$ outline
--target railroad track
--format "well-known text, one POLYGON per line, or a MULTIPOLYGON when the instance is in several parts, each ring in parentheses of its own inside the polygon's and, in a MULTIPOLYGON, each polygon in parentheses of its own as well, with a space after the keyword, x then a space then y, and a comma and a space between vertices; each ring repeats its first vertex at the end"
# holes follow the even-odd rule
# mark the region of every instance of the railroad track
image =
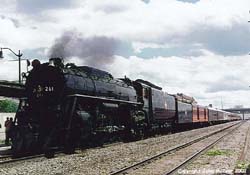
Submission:
POLYGON ((12 159, 11 158, 11 156, 9 155, 3 155, 1 156, 0 157, 0 165, 1 163, 2 162, 12 159))
MULTIPOLYGON (((11 163, 15 163, 16 162, 28 160, 36 158, 41 158, 46 156, 43 154, 37 154, 39 155, 34 155, 28 156, 17 158, 12 158, 11 155, 0 155, 0 165, 11 163)), ((116 142, 114 143, 106 144, 101 147, 95 147, 98 149, 110 147, 112 146, 121 144, 123 142, 116 142)), ((66 155, 62 152, 64 151, 56 151, 55 154, 55 156, 62 155, 66 155)), ((79 149, 78 147, 76 150, 77 153, 77 151, 81 151, 80 147, 79 149)))
POLYGON ((234 124, 220 130, 214 132, 205 136, 198 138, 183 144, 178 145, 167 150, 161 153, 146 159, 142 161, 132 165, 124 168, 115 172, 111 172, 110 175, 131 174, 129 173, 133 174, 133 172, 143 168, 148 165, 160 159, 161 159, 174 152, 188 147, 194 144, 211 137, 216 135, 217 134, 230 130, 230 131, 220 137, 208 145, 204 148, 194 154, 186 159, 182 162, 173 168, 169 171, 162 174, 173 174, 179 169, 183 167, 203 152, 210 148, 221 140, 225 137, 231 133, 243 124, 245 122, 240 122, 235 124, 234 124))
POLYGON ((26 157, 16 158, 12 158, 11 155, 1 156, 0 159, 0 165, 11 163, 13 163, 21 161, 29 160, 31 159, 44 157, 44 154, 38 154, 40 155, 25 156, 26 157))
POLYGON ((248 126, 248 128, 245 139, 244 144, 243 150, 242 148, 239 158, 238 156, 238 158, 236 168, 234 170, 234 174, 240 175, 241 174, 249 174, 250 172, 249 166, 250 166, 249 164, 246 164, 247 160, 246 159, 247 151, 249 151, 248 149, 250 145, 249 146, 250 142, 250 126, 248 126))
MULTIPOLYGON (((122 174, 128 170, 132 168, 138 168, 139 165, 140 167, 143 163, 148 164, 149 162, 159 158, 166 155, 167 154, 176 150, 178 150, 186 147, 202 140, 223 131, 232 127, 239 124, 240 123, 237 123, 227 127, 220 130, 199 138, 191 141, 187 143, 180 145, 179 145, 164 152, 150 158, 144 161, 134 165, 130 167, 128 167, 117 172, 111 173, 112 174, 122 174)), ((10 158, 12 157, 8 155, 0 156, 0 165, 22 161, 28 160, 36 158, 40 158, 44 157, 44 154, 38 154, 40 155, 35 155, 18 158, 10 158)), ((115 145, 121 144, 121 142, 117 142, 115 143, 107 144, 99 148, 108 147, 115 145)), ((56 152, 55 155, 58 155, 63 152, 56 152)), ((79 150, 81 149, 76 149, 79 150)))

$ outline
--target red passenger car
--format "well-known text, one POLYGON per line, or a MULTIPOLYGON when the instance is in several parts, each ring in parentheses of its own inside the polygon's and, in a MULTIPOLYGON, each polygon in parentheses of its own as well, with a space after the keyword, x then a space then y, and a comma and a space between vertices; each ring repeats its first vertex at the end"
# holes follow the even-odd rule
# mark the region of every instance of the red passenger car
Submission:
POLYGON ((207 122, 208 120, 208 111, 206 107, 201 106, 193 105, 193 121, 194 123, 199 122, 207 122))

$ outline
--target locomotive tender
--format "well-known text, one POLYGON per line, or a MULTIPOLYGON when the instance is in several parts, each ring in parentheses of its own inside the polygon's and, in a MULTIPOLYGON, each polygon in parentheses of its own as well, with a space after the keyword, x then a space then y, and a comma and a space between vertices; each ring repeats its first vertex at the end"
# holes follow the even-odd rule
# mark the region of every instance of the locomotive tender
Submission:
POLYGON ((77 66, 71 63, 64 65, 62 59, 56 58, 52 58, 49 62, 37 65, 30 71, 26 78, 26 82, 20 99, 20 103, 16 114, 12 137, 12 147, 13 155, 17 156, 32 152, 48 152, 54 149, 61 148, 68 152, 72 152, 75 147, 96 143, 102 140, 116 136, 125 140, 134 139, 153 132, 155 130, 169 128, 173 128, 178 125, 185 127, 198 123, 208 124, 210 122, 222 122, 241 119, 238 115, 197 105, 194 99, 183 94, 171 95, 161 90, 163 89, 147 81, 139 79, 134 81, 127 78, 117 79, 107 72, 86 66, 77 66))

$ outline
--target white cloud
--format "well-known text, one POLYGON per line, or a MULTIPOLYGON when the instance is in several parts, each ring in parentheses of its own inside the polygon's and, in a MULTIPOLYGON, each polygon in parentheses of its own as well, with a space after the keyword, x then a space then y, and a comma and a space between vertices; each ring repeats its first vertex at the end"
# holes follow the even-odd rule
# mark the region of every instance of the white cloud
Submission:
POLYGON ((7 8, 1 14, 6 14, 19 20, 23 27, 18 29, 12 26, 13 24, 9 22, 4 22, 1 29, 0 37, 5 36, 16 41, 9 43, 15 47, 21 47, 26 40, 26 47, 47 47, 52 44, 53 39, 57 37, 66 30, 76 29, 82 32, 85 36, 102 35, 128 40, 135 42, 145 42, 162 44, 175 43, 183 40, 183 37, 187 37, 192 31, 196 31, 203 28, 216 28, 226 30, 230 29, 235 23, 246 23, 249 17, 248 10, 250 3, 248 0, 242 0, 238 1, 230 0, 202 0, 194 4, 181 2, 174 0, 154 0, 147 4, 140 0, 134 0, 132 4, 129 0, 122 0, 118 2, 115 0, 106 0, 104 1, 92 0, 79 1, 75 1, 74 8, 54 8, 49 8, 49 3, 39 16, 21 14, 17 11, 13 12, 17 6, 15 2, 10 3, 4 1, 7 8), (118 13, 110 13, 114 11, 118 13), (37 29, 33 30, 35 26, 37 29))
POLYGON ((145 59, 136 57, 131 57, 128 59, 118 56, 114 63, 110 67, 111 72, 117 77, 122 77, 125 75, 133 79, 142 78, 163 87, 164 90, 170 93, 177 93, 182 92, 194 96, 198 101, 204 105, 208 105, 209 103, 213 103, 220 107, 221 97, 225 103, 224 107, 231 107, 237 104, 242 104, 246 106, 250 106, 249 100, 250 90, 248 88, 250 81, 250 77, 246 76, 246 75, 250 74, 249 65, 250 67, 250 60, 248 55, 244 56, 226 57, 210 53, 204 56, 187 58, 173 57, 169 57, 165 58, 161 57, 149 59, 145 59))
POLYGON ((135 53, 141 53, 142 51, 142 49, 148 48, 152 48, 156 49, 161 48, 170 48, 176 46, 174 45, 163 44, 151 43, 135 42, 133 42, 132 45, 135 53))
MULTIPOLYGON (((250 95, 248 91, 240 87, 248 87, 250 80, 248 77, 250 64, 249 57, 246 53, 250 38, 250 27, 247 23, 250 18, 249 12, 250 0, 201 0, 196 3, 186 3, 175 0, 152 0, 145 4, 142 0, 135 0, 131 1, 127 0, 106 0, 102 1, 98 0, 76 0, 70 8, 54 5, 44 4, 42 9, 36 14, 25 13, 25 10, 19 14, 17 0, 2 0, 0 6, 1 10, 0 14, 0 22, 1 26, 0 35, 0 47, 10 47, 14 50, 31 50, 39 52, 48 50, 53 44, 55 39, 61 36, 65 31, 74 30, 81 32, 85 37, 101 36, 114 38, 131 43, 136 53, 141 53, 146 48, 178 49, 173 53, 188 49, 190 57, 178 56, 175 54, 171 57, 158 56, 147 59, 131 56, 127 59, 119 55, 110 68, 111 72, 118 76, 126 75, 134 79, 139 78, 144 78, 157 84, 164 87, 165 90, 171 93, 183 92, 194 96, 204 104, 210 103, 214 103, 218 106, 220 105, 221 97, 226 101, 225 105, 231 106, 235 104, 243 104, 250 107, 247 97, 250 95), (229 81, 219 84, 221 80, 226 81, 234 76, 232 87, 229 81), (19 26, 15 25, 11 19, 15 19, 19 26), (3 15, 7 18, 1 18, 3 15)), ((17 72, 15 64, 1 61, 0 74, 0 78, 14 79, 18 75, 8 72, 17 72)), ((31 6, 36 2, 29 1, 31 6)), ((76 57, 71 59, 80 62, 76 57)))
MULTIPOLYGON (((14 59, 10 58, 7 54, 4 59, 0 60, 0 80, 9 80, 14 81, 18 80, 18 74, 19 76, 18 69, 18 61, 9 61, 14 59)), ((22 61, 21 68, 22 66, 22 72, 26 72, 27 68, 27 65, 25 61, 22 61)))

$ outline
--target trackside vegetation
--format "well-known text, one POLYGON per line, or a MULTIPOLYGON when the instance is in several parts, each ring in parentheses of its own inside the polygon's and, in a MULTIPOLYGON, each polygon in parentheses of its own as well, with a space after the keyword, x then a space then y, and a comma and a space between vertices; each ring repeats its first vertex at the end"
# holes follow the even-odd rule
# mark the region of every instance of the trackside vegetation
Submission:
POLYGON ((16 112, 16 111, 18 107, 18 106, 17 102, 13 101, 14 100, 10 100, 4 99, 6 100, 0 100, 0 112, 5 113, 7 113, 16 112))

